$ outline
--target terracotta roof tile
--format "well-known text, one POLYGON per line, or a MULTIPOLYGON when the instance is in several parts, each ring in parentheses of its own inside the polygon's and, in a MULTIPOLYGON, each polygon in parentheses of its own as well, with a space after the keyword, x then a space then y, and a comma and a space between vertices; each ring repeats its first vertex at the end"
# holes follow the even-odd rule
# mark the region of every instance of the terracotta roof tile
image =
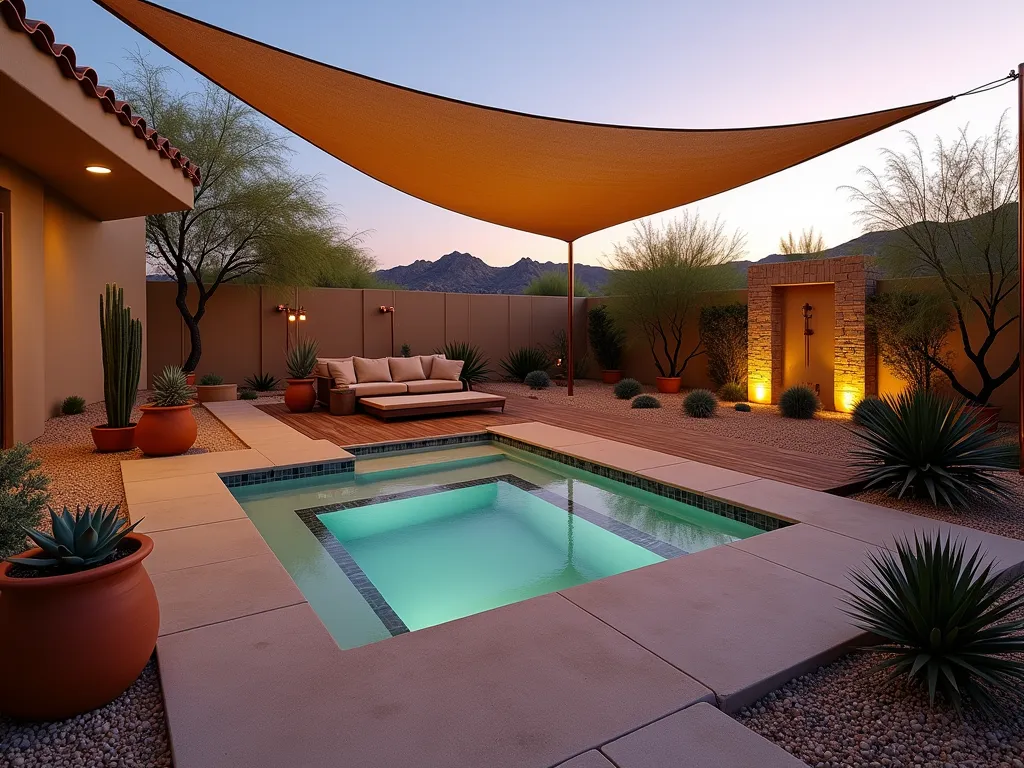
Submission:
POLYGON ((154 129, 148 127, 144 118, 133 114, 131 107, 127 102, 117 99, 114 92, 110 87, 99 84, 98 76, 94 68, 77 65, 75 50, 69 45, 55 42, 53 30, 44 22, 26 18, 25 0, 0 0, 0 14, 10 29, 28 34, 37 50, 51 54, 65 77, 76 80, 85 94, 99 100, 105 111, 115 116, 124 125, 130 127, 138 138, 146 142, 150 149, 158 152, 182 172, 197 187, 201 180, 201 169, 154 129))

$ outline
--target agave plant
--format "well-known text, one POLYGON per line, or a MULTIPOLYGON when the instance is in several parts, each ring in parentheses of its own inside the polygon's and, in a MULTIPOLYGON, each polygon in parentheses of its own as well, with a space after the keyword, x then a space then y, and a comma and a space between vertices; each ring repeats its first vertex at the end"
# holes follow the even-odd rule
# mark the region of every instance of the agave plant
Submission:
POLYGON ((860 426, 854 430, 862 444, 852 452, 855 465, 861 469, 860 479, 866 482, 866 487, 880 487, 887 493, 901 498, 909 491, 918 496, 927 495, 934 504, 942 503, 953 508, 961 508, 993 496, 1007 498, 1008 490, 992 472, 1017 469, 1017 450, 1015 446, 1001 443, 962 401, 933 391, 915 390, 882 398, 882 405, 863 409, 859 416, 860 426))
POLYGON ((462 360, 464 364, 460 378, 470 385, 486 381, 490 374, 489 363, 488 359, 484 357, 480 349, 475 345, 465 342, 452 341, 446 343, 443 348, 434 351, 438 354, 444 354, 447 359, 462 360))
POLYGON ((289 349, 286 355, 286 366, 290 379, 308 379, 316 368, 318 352, 318 342, 312 338, 299 339, 296 344, 289 349))
POLYGON ((545 351, 537 347, 523 347, 509 352, 508 356, 502 360, 500 364, 507 377, 511 380, 523 382, 528 374, 534 371, 545 371, 551 364, 551 360, 545 351))
POLYGON ((79 507, 73 514, 66 506, 60 514, 48 507, 51 519, 51 535, 37 529, 25 528, 27 535, 43 552, 39 557, 8 558, 9 562, 32 568, 45 568, 56 566, 63 570, 71 571, 85 569, 103 562, 114 553, 121 541, 139 524, 140 520, 130 525, 119 513, 119 505, 111 506, 100 504, 93 510, 87 505, 84 511, 79 507))
POLYGON ((278 385, 278 379, 273 375, 269 373, 258 373, 246 378, 245 383, 249 389, 259 392, 273 391, 278 385))
POLYGON ((896 540, 896 554, 883 549, 869 555, 867 570, 854 570, 850 577, 858 590, 846 593, 846 611, 858 627, 881 637, 887 642, 865 650, 886 655, 873 669, 888 672, 888 681, 905 675, 912 681, 925 682, 932 704, 938 691, 960 711, 965 696, 984 709, 993 708, 997 692, 1024 701, 1024 661, 1008 655, 1024 653, 1024 619, 1007 620, 1014 612, 1024 609, 1024 595, 1010 596, 1010 591, 1021 578, 1007 580, 992 572, 992 562, 983 565, 980 547, 965 558, 965 544, 927 535, 920 539, 915 533, 913 547, 908 540, 896 540))
POLYGON ((186 405, 191 401, 191 390, 187 382, 187 376, 180 366, 166 366, 160 374, 153 378, 153 395, 151 399, 151 404, 160 407, 172 407, 186 405))

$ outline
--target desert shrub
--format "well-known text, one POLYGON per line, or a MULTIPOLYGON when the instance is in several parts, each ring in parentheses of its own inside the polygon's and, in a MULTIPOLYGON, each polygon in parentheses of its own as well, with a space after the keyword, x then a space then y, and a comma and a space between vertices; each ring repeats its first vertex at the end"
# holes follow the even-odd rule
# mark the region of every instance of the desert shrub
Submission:
POLYGON ((631 378, 624 378, 615 384, 613 392, 616 398, 621 399, 631 399, 642 392, 643 388, 639 381, 631 378))
POLYGON ((661 403, 657 398, 651 395, 642 394, 634 398, 631 403, 631 407, 635 409, 642 409, 661 408, 661 403))
POLYGON ((216 386, 224 383, 223 377, 215 373, 207 373, 200 378, 198 384, 205 386, 216 386))
POLYGON ((551 382, 550 378, 546 372, 542 370, 535 370, 528 373, 524 378, 524 382, 533 390, 537 390, 544 389, 550 386, 551 382))
POLYGON ((514 381, 523 382, 528 374, 534 371, 544 371, 550 366, 551 362, 548 355, 544 350, 537 347, 523 347, 512 351, 501 361, 500 365, 507 378, 514 381))
POLYGON ((697 418, 708 418, 714 415, 718 405, 717 399, 713 393, 708 390, 700 389, 696 389, 687 394, 683 403, 683 409, 690 417, 697 418))
POLYGON ((279 381, 275 376, 269 373, 257 373, 245 379, 245 384, 251 389, 260 392, 272 391, 277 388, 279 381))
POLYGON ((47 491, 50 481, 46 475, 37 471, 42 463, 33 457, 27 445, 19 443, 11 448, 0 451, 0 559, 22 552, 27 548, 26 528, 35 528, 41 523, 44 509, 49 498, 47 491))
POLYGON ((718 394, 719 399, 726 402, 737 402, 746 400, 747 391, 745 386, 734 381, 724 383, 719 389, 718 394))
POLYGON ((249 401, 258 399, 259 395, 256 391, 249 389, 244 389, 239 394, 239 399, 249 401))
POLYGON ((411 357, 411 348, 409 344, 405 343, 401 345, 400 352, 400 357, 407 358, 411 357))
POLYGON ((914 542, 896 539, 896 554, 884 549, 869 551, 867 569, 853 571, 850 576, 857 590, 846 595, 847 612, 858 627, 883 638, 885 643, 865 649, 884 656, 874 670, 888 670, 888 681, 904 677, 926 686, 932 704, 938 691, 960 711, 965 697, 984 709, 999 709, 994 694, 1000 694, 1019 703, 1024 701, 1024 633, 1024 619, 1009 620, 1014 612, 1024 608, 1024 596, 1011 591, 1020 578, 1003 579, 993 571, 993 560, 983 564, 980 547, 967 557, 964 542, 927 534, 920 538, 915 534, 914 542))
POLYGON ((84 398, 76 395, 72 395, 65 398, 62 402, 60 408, 60 412, 64 415, 75 415, 83 413, 86 406, 86 402, 84 398))
POLYGON ((945 347, 946 338, 953 329, 951 305, 944 297, 929 293, 920 293, 903 289, 868 296, 866 324, 876 336, 879 351, 882 361, 896 377, 913 388, 932 389, 937 377, 942 375, 937 363, 948 368, 952 367, 952 355, 945 347))
POLYGON ((602 370, 616 370, 620 368, 625 338, 625 334, 613 319, 606 306, 602 305, 591 309, 588 314, 588 333, 591 346, 602 370))
POLYGON ((708 374, 714 384, 721 387, 731 382, 742 383, 746 381, 747 369, 747 336, 748 316, 747 305, 743 303, 706 306, 701 308, 699 319, 699 331, 701 342, 707 354, 708 374))
POLYGON ((748 413, 752 410, 750 405, 746 403, 736 403, 734 407, 735 411, 748 413))
POLYGON ((1017 446, 1000 442, 998 435, 988 432, 988 426, 962 400, 932 391, 917 390, 883 398, 884 407, 872 408, 862 412, 862 424, 855 430, 861 444, 852 451, 855 465, 861 469, 860 479, 866 482, 866 488, 879 487, 888 494, 901 497, 908 492, 954 508, 962 508, 991 497, 1007 498, 1008 492, 1004 483, 993 472, 1018 469, 1017 446))
POLYGON ((821 406, 817 395, 812 388, 802 385, 796 385, 784 391, 779 399, 779 408, 782 415, 787 418, 804 419, 812 418, 821 406))
MULTIPOLYGON (((567 335, 564 329, 559 329, 553 333, 552 342, 546 350, 549 358, 553 363, 556 375, 561 378, 568 378, 568 342, 567 335)), ((575 378, 582 378, 585 374, 589 355, 585 352, 573 356, 573 374, 575 378)))
MULTIPOLYGON (((557 296, 566 297, 568 293, 568 279, 567 272, 549 270, 540 274, 532 280, 523 290, 523 295, 546 296, 557 296)), ((577 277, 574 281, 574 296, 581 297, 589 296, 590 292, 586 285, 577 277)))
POLYGON ((868 396, 859 401, 852 411, 852 420, 855 425, 863 426, 866 412, 867 413, 873 409, 886 408, 885 403, 877 397, 873 396, 868 396))
POLYGON ((447 343, 441 348, 434 351, 438 354, 444 354, 446 358, 454 360, 462 360, 464 364, 460 379, 469 384, 479 383, 487 380, 491 372, 489 368, 489 361, 483 354, 477 345, 466 342, 452 341, 447 343))

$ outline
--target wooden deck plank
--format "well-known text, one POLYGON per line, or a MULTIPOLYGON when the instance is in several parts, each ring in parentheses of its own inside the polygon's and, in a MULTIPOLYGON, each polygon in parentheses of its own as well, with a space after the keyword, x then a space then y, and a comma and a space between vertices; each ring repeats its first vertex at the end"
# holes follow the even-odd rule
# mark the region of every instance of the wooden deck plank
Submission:
POLYGON ((517 396, 508 396, 505 413, 485 412, 465 415, 384 422, 364 414, 334 418, 322 410, 306 414, 292 414, 281 404, 256 406, 312 438, 329 440, 342 447, 360 444, 481 431, 493 425, 536 421, 638 446, 650 448, 687 459, 821 491, 841 492, 853 486, 853 472, 843 460, 683 429, 673 425, 660 426, 649 422, 630 423, 613 414, 570 408, 517 396))

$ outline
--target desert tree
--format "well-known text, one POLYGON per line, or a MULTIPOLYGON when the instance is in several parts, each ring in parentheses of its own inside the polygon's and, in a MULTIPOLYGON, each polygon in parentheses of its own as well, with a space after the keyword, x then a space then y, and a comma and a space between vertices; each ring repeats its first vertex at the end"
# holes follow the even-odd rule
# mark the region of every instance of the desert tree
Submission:
POLYGON ((183 368, 194 371, 202 353, 200 326, 210 300, 221 285, 234 281, 353 287, 372 281, 372 259, 360 248, 359 234, 351 235, 339 223, 339 212, 326 200, 320 178, 296 173, 288 163, 292 153, 286 136, 248 106, 209 82, 198 91, 175 91, 168 82, 175 70, 152 64, 141 52, 129 53, 129 64, 118 87, 120 96, 131 102, 134 108, 202 169, 202 182, 194 191, 194 209, 146 217, 147 258, 151 269, 172 278, 177 286, 175 303, 189 332, 190 350, 183 368))
POLYGON ((971 139, 965 126, 951 143, 937 137, 930 155, 914 134, 906 132, 907 151, 882 150, 882 170, 861 168, 862 187, 845 187, 859 208, 858 216, 868 230, 897 230, 894 242, 882 254, 892 274, 936 276, 952 309, 954 326, 962 346, 977 375, 978 386, 972 388, 941 354, 926 353, 931 364, 947 377, 955 391, 975 404, 986 404, 994 391, 1016 374, 1020 364, 1019 352, 1007 365, 998 365, 988 357, 1000 335, 1017 325, 1020 316, 1009 300, 1019 286, 1016 235, 1016 195, 1018 179, 1018 159, 1015 142, 1007 129, 1004 114, 992 134, 971 139), (983 330, 971 332, 970 318, 978 312, 983 322, 983 330))
POLYGON ((682 215, 658 228, 648 219, 637 223, 631 236, 624 243, 614 245, 609 264, 613 271, 609 279, 608 294, 617 298, 611 306, 624 325, 631 324, 639 330, 647 342, 656 367, 662 377, 677 377, 684 371, 689 361, 702 352, 699 334, 694 333, 695 343, 684 351, 684 334, 687 322, 694 320, 701 292, 731 287, 735 277, 733 268, 728 263, 743 254, 745 237, 738 231, 729 234, 720 218, 709 220, 686 210, 682 215))
MULTIPOLYGON (((523 295, 544 296, 568 296, 568 280, 567 271, 549 270, 538 274, 523 290, 523 295)), ((574 278, 574 296, 579 297, 589 296, 590 292, 586 285, 578 277, 574 278)))
POLYGON ((809 229, 803 230, 798 238, 794 238, 792 231, 779 240, 780 253, 787 256, 797 256, 818 254, 826 250, 826 245, 822 234, 816 232, 813 226, 809 229))
POLYGON ((940 360, 948 367, 952 365, 952 356, 946 347, 948 335, 953 331, 952 313, 944 296, 922 291, 901 289, 873 295, 868 299, 867 324, 876 337, 881 359, 897 378, 915 389, 931 391, 940 372, 933 361, 940 360))

